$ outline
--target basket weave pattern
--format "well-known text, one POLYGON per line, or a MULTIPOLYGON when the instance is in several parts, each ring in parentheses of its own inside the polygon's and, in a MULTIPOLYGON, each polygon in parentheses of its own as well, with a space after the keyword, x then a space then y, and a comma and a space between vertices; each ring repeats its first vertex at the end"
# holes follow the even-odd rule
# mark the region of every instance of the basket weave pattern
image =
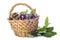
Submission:
POLYGON ((12 28, 17 36, 23 36, 21 37, 28 36, 28 34, 31 34, 31 32, 35 31, 38 25, 38 21, 37 20, 39 19, 35 19, 31 20, 23 20, 25 21, 21 20, 16 21, 18 20, 9 20, 10 23, 12 28))
MULTIPOLYGON (((38 17, 34 19, 24 20, 16 20, 12 19, 14 20, 9 20, 10 25, 11 23, 11 28, 12 28, 14 32, 17 36, 25 37, 29 36, 27 35, 30 34, 35 31, 38 26, 38 20, 39 18, 38 17)), ((9 18, 11 15, 12 17, 12 13, 11 12, 13 11, 14 7, 16 7, 18 5, 24 5, 28 7, 32 10, 32 8, 26 4, 24 3, 19 3, 13 6, 11 11, 10 12, 9 18)))

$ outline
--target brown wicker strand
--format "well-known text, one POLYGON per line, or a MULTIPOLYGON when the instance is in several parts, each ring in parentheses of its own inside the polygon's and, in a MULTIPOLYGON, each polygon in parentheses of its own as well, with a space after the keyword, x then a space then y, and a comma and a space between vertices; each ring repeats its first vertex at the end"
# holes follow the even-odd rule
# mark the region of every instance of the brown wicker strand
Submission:
POLYGON ((33 10, 32 7, 31 7, 28 5, 24 3, 18 3, 16 4, 11 8, 9 17, 12 17, 13 12, 12 14, 12 12, 16 6, 21 5, 26 6, 31 10, 33 10))

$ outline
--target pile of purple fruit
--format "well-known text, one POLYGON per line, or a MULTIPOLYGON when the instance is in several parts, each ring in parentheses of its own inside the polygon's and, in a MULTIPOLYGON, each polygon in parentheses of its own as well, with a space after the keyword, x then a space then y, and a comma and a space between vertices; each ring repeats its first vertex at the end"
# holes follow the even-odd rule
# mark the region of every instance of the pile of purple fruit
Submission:
POLYGON ((14 19, 17 20, 22 20, 29 19, 33 19, 37 17, 37 15, 36 17, 33 13, 29 14, 19 13, 21 14, 13 13, 12 18, 11 16, 10 20, 14 19))
POLYGON ((15 12, 15 13, 12 14, 12 17, 10 17, 10 20, 14 20, 12 19, 18 20, 22 20, 29 19, 33 19, 39 16, 36 15, 38 14, 34 14, 36 13, 36 9, 32 10, 28 15, 28 12, 27 14, 28 10, 21 12, 19 14, 15 12), (33 10, 34 12, 34 13, 32 12, 33 10))

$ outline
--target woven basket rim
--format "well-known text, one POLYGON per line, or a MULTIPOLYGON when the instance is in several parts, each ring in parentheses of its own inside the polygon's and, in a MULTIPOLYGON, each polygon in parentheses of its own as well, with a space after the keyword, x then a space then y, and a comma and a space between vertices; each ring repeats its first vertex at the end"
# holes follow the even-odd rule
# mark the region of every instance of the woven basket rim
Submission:
MULTIPOLYGON (((24 19, 27 20, 32 20, 39 19, 39 16, 35 17, 37 18, 31 19, 24 19)), ((15 20, 14 18, 13 20, 15 20)), ((9 18, 8 19, 9 21, 9 18)))

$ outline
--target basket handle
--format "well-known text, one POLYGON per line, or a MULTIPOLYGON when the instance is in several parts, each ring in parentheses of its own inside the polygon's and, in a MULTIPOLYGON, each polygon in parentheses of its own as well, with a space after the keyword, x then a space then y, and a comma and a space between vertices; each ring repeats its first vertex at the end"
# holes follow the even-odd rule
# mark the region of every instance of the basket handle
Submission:
POLYGON ((12 7, 10 11, 10 15, 8 16, 12 16, 13 13, 12 12, 16 6, 21 5, 26 6, 31 10, 33 10, 30 6, 24 3, 18 3, 16 4, 12 7))

